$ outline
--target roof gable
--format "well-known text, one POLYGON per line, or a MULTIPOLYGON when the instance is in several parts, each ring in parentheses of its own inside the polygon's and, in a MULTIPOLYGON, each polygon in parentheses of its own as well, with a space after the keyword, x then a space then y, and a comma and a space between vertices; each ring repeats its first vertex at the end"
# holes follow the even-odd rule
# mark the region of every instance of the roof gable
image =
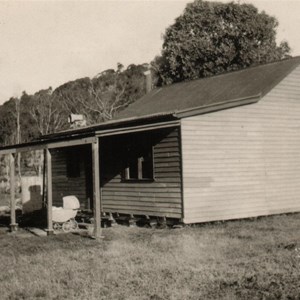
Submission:
POLYGON ((144 116, 149 115, 154 115, 160 113, 166 113, 177 112, 214 105, 220 103, 233 102, 231 100, 249 98, 254 97, 259 95, 263 96, 267 93, 300 64, 300 57, 296 57, 280 61, 223 74, 202 79, 179 83, 154 90, 130 105, 123 111, 118 114, 114 119, 119 119, 144 116))

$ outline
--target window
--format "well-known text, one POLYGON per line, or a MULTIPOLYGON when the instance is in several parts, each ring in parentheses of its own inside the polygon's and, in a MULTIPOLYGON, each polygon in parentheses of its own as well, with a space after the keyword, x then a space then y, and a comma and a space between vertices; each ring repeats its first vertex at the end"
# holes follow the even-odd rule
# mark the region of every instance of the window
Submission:
POLYGON ((66 150, 66 165, 67 177, 70 178, 76 178, 80 177, 80 152, 73 148, 74 149, 70 149, 66 150))
POLYGON ((152 146, 143 146, 142 149, 137 149, 133 146, 129 146, 126 150, 127 158, 127 162, 126 167, 124 171, 123 179, 128 180, 153 180, 153 150, 152 146))

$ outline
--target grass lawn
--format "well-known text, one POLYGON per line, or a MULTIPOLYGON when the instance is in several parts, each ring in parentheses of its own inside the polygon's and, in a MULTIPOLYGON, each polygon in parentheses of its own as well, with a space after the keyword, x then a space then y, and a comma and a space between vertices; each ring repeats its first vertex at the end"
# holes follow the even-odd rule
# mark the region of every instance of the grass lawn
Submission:
POLYGON ((104 239, 98 242, 76 235, 69 234, 43 238, 18 233, 14 235, 0 232, 0 283, 1 299, 153 299, 300 299, 300 214, 292 214, 264 218, 205 225, 180 229, 155 229, 119 227, 103 229, 104 239))

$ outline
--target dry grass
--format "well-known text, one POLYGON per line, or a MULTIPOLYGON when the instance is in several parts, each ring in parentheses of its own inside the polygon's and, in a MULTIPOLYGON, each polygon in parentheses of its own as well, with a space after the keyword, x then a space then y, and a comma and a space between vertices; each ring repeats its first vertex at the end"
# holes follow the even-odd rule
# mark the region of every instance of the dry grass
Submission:
POLYGON ((102 230, 106 238, 99 242, 74 235, 64 235, 45 238, 30 236, 0 234, 1 249, 0 254, 0 281, 1 299, 178 299, 299 299, 300 291, 300 254, 297 250, 300 245, 300 214, 205 225, 180 229, 153 229, 118 227, 102 230))

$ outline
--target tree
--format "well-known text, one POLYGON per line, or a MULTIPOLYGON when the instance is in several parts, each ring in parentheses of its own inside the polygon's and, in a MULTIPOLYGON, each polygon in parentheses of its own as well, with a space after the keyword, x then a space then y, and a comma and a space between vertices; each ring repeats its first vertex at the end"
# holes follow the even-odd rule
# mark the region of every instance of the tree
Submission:
POLYGON ((53 92, 52 88, 50 87, 45 90, 41 90, 37 92, 28 98, 27 108, 30 115, 35 124, 35 126, 40 135, 52 133, 62 129, 67 122, 67 117, 59 100, 57 96, 53 92))
POLYGON ((152 65, 159 78, 158 84, 168 84, 185 80, 199 78, 221 73, 227 71, 233 71, 253 65, 269 62, 282 59, 288 56, 290 49, 287 42, 281 42, 279 46, 276 43, 276 29, 278 25, 278 21, 264 12, 258 12, 257 8, 250 4, 207 2, 200 0, 195 0, 194 2, 187 5, 182 15, 177 18, 174 24, 167 28, 164 37, 162 55, 154 59, 152 65))
MULTIPOLYGON (((13 97, 5 103, 1 109, 0 114, 0 127, 2 127, 0 131, 0 137, 1 135, 0 143, 5 145, 12 144, 20 144, 23 140, 23 130, 22 126, 24 122, 24 108, 21 99, 17 97, 13 97)), ((18 175, 21 179, 21 153, 17 153, 16 158, 17 158, 16 162, 18 175)))
POLYGON ((31 113, 32 108, 33 104, 32 101, 33 95, 28 95, 24 90, 20 98, 21 114, 21 123, 20 121, 22 135, 21 138, 22 142, 26 142, 36 138, 41 134, 39 130, 35 120, 32 118, 31 113))
POLYGON ((60 103, 64 106, 64 110, 69 113, 81 114, 85 116, 88 125, 97 123, 112 119, 115 113, 121 110, 140 97, 145 94, 145 79, 143 73, 149 67, 146 65, 130 65, 124 70, 123 64, 118 64, 116 70, 112 69, 105 70, 97 75, 93 78, 82 78, 67 83, 57 88, 53 93, 60 99, 60 103))
POLYGON ((0 145, 6 145, 18 143, 22 142, 26 142, 31 137, 28 137, 27 130, 32 124, 27 124, 29 120, 29 117, 26 110, 27 109, 26 102, 22 97, 20 98, 12 97, 1 106, 0 107, 0 145))
POLYGON ((11 98, 2 105, 0 105, 0 145, 6 145, 29 141, 42 135, 51 133, 66 129, 70 126, 67 121, 69 113, 82 114, 86 117, 88 126, 111 119, 115 113, 119 111, 145 94, 145 79, 144 72, 150 68, 148 64, 135 65, 131 64, 125 69, 122 64, 118 64, 116 70, 110 69, 100 73, 93 78, 83 78, 68 82, 57 88, 53 91, 51 87, 39 91, 32 95, 27 94, 25 90, 20 98, 11 98))
POLYGON ((58 88, 55 93, 60 100, 64 108, 68 113, 80 114, 84 115, 88 125, 89 125, 105 121, 111 119, 114 112, 118 107, 119 99, 122 95, 124 87, 116 88, 117 81, 112 79, 116 78, 114 70, 109 70, 100 75, 102 79, 96 78, 92 79, 88 78, 84 78, 69 82, 58 88))
POLYGON ((14 144, 16 141, 16 134, 15 136, 16 131, 15 106, 15 102, 13 98, 9 99, 11 100, 5 102, 1 107, 0 114, 0 143, 1 145, 5 145, 14 144))

